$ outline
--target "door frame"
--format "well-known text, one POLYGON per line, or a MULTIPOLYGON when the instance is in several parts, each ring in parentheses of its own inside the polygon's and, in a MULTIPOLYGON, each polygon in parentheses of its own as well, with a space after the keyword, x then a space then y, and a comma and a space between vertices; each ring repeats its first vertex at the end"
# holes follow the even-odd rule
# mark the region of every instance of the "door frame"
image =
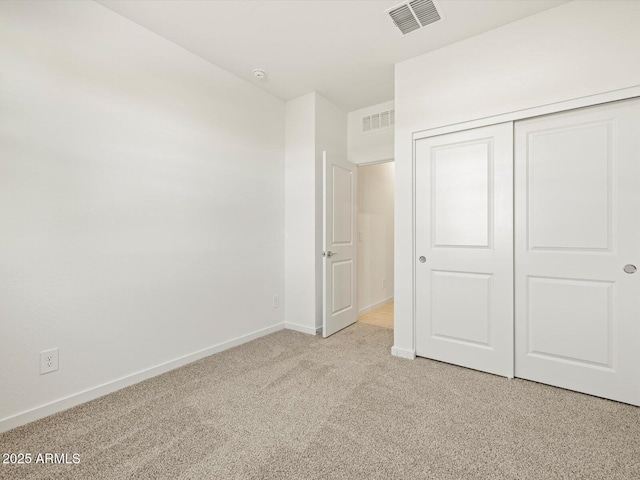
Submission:
POLYGON ((640 85, 596 94, 506 113, 438 127, 414 131, 411 138, 412 200, 412 237, 412 255, 411 306, 411 319, 412 351, 409 352, 392 347, 392 355, 415 360, 416 352, 416 327, 417 323, 416 312, 417 285, 416 276, 416 214, 416 140, 482 127, 508 122, 512 122, 546 115, 636 98, 640 98, 640 85))
MULTIPOLYGON (((326 172, 326 150, 323 153, 323 161, 322 165, 323 171, 323 194, 322 233, 323 237, 322 248, 322 252, 326 251, 325 239, 326 220, 326 216, 323 209, 326 208, 326 180, 325 176, 326 172)), ((358 261, 357 263, 358 249, 358 243, 356 239, 355 246, 355 258, 356 272, 354 288, 355 290, 354 294, 356 309, 356 323, 358 316, 358 307, 359 303, 358 294, 358 289, 359 275, 357 275, 358 261)), ((361 167, 374 166, 376 165, 395 162, 395 157, 359 163, 354 163, 356 170, 361 167)), ((322 288, 322 311, 323 323, 326 307, 326 286, 324 261, 323 259, 322 288)), ((358 191, 358 187, 356 182, 356 189, 354 193, 355 199, 355 232, 357 240, 359 234, 358 227, 359 205, 357 199, 358 191)), ((324 325, 318 328, 318 333, 324 337, 324 325)))

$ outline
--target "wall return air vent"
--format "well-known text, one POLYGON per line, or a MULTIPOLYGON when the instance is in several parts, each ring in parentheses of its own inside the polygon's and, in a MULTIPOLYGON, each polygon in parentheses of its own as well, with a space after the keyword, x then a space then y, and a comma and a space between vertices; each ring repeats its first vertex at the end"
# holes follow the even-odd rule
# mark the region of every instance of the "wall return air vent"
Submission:
POLYGON ((411 32, 443 19, 442 15, 434 0, 413 0, 395 6, 386 11, 391 18, 398 29, 405 35, 411 32))
POLYGON ((390 110, 372 114, 367 116, 362 117, 362 133, 367 133, 372 131, 376 131, 384 129, 391 127, 395 124, 395 110, 390 110))

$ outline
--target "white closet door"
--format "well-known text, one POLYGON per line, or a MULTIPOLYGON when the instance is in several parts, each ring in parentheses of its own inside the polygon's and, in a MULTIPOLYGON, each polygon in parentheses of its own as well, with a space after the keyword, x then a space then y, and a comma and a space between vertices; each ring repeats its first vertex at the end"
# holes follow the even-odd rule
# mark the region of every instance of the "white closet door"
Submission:
POLYGON ((640 266, 640 101, 633 100, 557 114, 515 123, 516 301, 516 376, 633 404, 640 405, 640 276, 631 265, 640 266))
POLYGON ((513 376, 513 127, 511 122, 503 124, 418 140, 415 147, 416 181, 416 354, 422 356, 509 377, 513 376))

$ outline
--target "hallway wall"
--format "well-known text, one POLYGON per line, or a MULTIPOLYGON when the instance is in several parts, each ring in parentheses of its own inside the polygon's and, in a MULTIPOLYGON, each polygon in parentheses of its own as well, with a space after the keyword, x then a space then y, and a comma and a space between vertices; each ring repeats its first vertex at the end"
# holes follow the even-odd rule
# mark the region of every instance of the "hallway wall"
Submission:
POLYGON ((358 306, 360 315, 393 299, 394 292, 394 162, 389 162, 378 164, 358 167, 358 306))

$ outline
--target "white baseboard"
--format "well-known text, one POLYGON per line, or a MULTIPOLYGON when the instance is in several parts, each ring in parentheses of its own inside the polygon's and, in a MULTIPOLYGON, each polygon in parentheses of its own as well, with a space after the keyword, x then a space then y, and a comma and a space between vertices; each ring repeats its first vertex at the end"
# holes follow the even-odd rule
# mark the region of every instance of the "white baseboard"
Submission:
POLYGON ((393 346, 391 349, 391 354, 394 356, 411 360, 415 360, 416 356, 415 350, 405 349, 399 347, 393 346))
POLYGON ((285 328, 284 322, 282 322, 221 343, 155 366, 85 390, 0 420, 0 433, 4 432, 97 398, 164 373, 209 356, 240 345, 285 328))
POLYGON ((358 310, 358 316, 364 315, 365 314, 371 311, 381 307, 395 300, 393 295, 377 303, 364 308, 358 310))
POLYGON ((315 335, 322 331, 322 327, 312 327, 298 324, 289 322, 284 322, 284 328, 292 330, 311 335, 315 335))

